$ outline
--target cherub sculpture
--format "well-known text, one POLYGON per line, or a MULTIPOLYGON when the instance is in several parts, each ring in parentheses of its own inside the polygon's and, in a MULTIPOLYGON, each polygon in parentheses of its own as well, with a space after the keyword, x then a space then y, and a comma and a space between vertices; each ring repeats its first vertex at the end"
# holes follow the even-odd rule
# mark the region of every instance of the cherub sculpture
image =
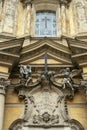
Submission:
POLYGON ((31 66, 29 65, 22 65, 18 66, 20 67, 20 78, 24 78, 27 79, 30 75, 31 77, 31 71, 32 73, 31 68, 31 66))
POLYGON ((62 70, 60 74, 55 75, 55 79, 57 77, 62 77, 63 78, 62 83, 61 81, 62 87, 63 89, 68 88, 70 88, 71 92, 71 95, 74 96, 74 91, 75 87, 79 87, 79 84, 76 84, 74 81, 73 77, 74 77, 80 74, 81 72, 81 70, 75 69, 74 68, 71 72, 70 68, 66 68, 62 70))

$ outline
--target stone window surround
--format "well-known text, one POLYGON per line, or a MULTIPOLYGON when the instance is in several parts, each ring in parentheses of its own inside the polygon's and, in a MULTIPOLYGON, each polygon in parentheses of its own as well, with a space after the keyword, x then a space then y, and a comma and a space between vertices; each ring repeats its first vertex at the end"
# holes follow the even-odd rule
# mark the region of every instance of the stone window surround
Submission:
MULTIPOLYGON (((57 37, 60 37, 61 32, 62 31, 58 29, 58 26, 61 26, 61 21, 59 21, 58 15, 59 16, 60 16, 59 12, 60 14, 60 4, 58 3, 59 4, 54 3, 56 4, 52 3, 40 3, 38 4, 33 4, 32 8, 33 6, 34 8, 34 18, 36 21, 36 12, 45 11, 49 11, 50 12, 54 11, 56 14, 56 21, 57 33, 57 37), (58 20, 59 22, 57 22, 58 20), (59 33, 59 31, 60 31, 60 32, 59 33)), ((34 27, 35 25, 35 20, 34 22, 34 27)), ((35 34, 35 29, 34 31, 34 36, 35 34)))
MULTIPOLYGON (((53 1, 55 0, 51 0, 49 4, 49 1, 47 0, 41 0, 43 1, 35 0, 36 1, 32 0, 25 0, 20 2, 23 2, 24 9, 26 10, 27 7, 27 14, 30 7, 31 12, 30 10, 31 13, 30 18, 30 28, 29 35, 32 37, 36 37, 35 34, 35 26, 36 16, 36 12, 45 11, 52 11, 56 12, 56 27, 57 33, 56 37, 60 38, 62 34, 67 34, 69 30, 68 29, 67 20, 68 22, 69 20, 68 16, 65 16, 69 14, 67 13, 68 9, 69 6, 67 5, 71 2, 67 3, 68 4, 64 3, 64 1, 61 3, 62 0, 56 1, 58 0, 53 1), (68 17, 68 20, 67 19, 68 17)), ((66 1, 68 2, 68 0, 64 0, 66 1)), ((26 28, 27 30, 27 25, 26 28)))

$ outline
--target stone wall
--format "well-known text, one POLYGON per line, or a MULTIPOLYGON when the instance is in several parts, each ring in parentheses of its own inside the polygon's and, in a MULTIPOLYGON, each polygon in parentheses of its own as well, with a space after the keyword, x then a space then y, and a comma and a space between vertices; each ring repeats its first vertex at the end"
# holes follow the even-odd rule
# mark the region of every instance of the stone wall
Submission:
POLYGON ((17 25, 17 9, 18 1, 16 0, 8 0, 10 1, 6 0, 5 0, 3 6, 4 7, 1 7, 2 14, 1 15, 1 21, 0 22, 1 26, 0 30, 2 30, 0 32, 5 34, 8 35, 14 35, 15 37, 16 33, 17 27, 16 29, 17 25))
POLYGON ((67 8, 67 6, 63 4, 62 3, 61 7, 59 3, 48 2, 36 3, 33 2, 32 5, 30 4, 25 5, 21 2, 17 0, 5 0, 2 8, 2 2, 0 2, 0 8, 1 12, 0 19, 0 32, 5 34, 6 35, 11 35, 19 37, 26 36, 26 35, 35 36, 35 23, 36 11, 47 10, 56 11, 56 15, 57 21, 56 20, 57 26, 57 35, 59 38, 62 34, 63 35, 73 36, 79 33, 83 33, 87 32, 87 1, 85 0, 72 0, 72 1, 67 8))

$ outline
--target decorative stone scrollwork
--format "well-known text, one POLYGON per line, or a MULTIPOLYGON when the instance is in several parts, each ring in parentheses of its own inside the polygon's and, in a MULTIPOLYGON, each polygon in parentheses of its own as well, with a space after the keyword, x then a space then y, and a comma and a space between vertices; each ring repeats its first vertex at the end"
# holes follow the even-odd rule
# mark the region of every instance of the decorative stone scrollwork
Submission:
POLYGON ((18 119, 14 121, 9 128, 9 130, 22 130, 22 127, 23 119, 18 119))
POLYGON ((81 122, 76 121, 78 120, 72 119, 70 121, 71 130, 84 130, 83 126, 79 123, 81 122))
POLYGON ((45 112, 41 115, 37 115, 39 116, 35 115, 33 117, 33 123, 36 124, 40 124, 42 121, 44 123, 57 124, 59 123, 59 116, 57 115, 51 115, 47 112, 45 112))
POLYGON ((10 126, 9 130, 24 130, 29 129, 32 127, 50 128, 52 127, 63 128, 65 127, 66 129, 73 130, 73 128, 76 130, 84 130, 81 124, 75 120, 74 123, 71 120, 68 114, 68 112, 66 100, 67 94, 66 95, 66 90, 70 89, 70 95, 71 93, 74 98, 74 96, 73 94, 77 86, 77 88, 79 88, 79 84, 75 84, 73 77, 81 72, 80 70, 76 70, 70 71, 70 69, 68 68, 64 69, 60 74, 55 74, 55 72, 47 71, 40 75, 36 82, 34 84, 33 80, 32 83, 26 81, 31 77, 32 80, 32 76, 31 69, 26 68, 29 66, 19 66, 23 68, 22 69, 20 72, 20 81, 19 83, 15 85, 15 88, 20 95, 19 98, 21 95, 24 99, 25 104, 25 108, 23 116, 21 120, 22 121, 21 124, 17 122, 14 122, 13 125, 10 126), (60 75, 63 79, 61 83, 56 82, 55 79, 55 78, 59 77, 60 75))

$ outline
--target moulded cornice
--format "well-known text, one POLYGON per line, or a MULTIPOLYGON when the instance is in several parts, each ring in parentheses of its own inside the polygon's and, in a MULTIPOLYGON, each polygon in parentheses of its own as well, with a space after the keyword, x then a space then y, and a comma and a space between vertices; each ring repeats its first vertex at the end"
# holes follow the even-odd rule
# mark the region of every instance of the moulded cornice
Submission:
POLYGON ((25 54, 25 53, 33 51, 42 47, 45 48, 45 46, 51 47, 52 48, 56 50, 58 50, 65 53, 70 54, 71 54, 71 52, 68 47, 65 46, 60 43, 61 42, 58 43, 52 40, 48 39, 42 39, 36 42, 37 43, 30 44, 30 45, 23 48, 21 54, 25 54))
POLYGON ((37 0, 19 0, 24 3, 24 5, 35 3, 35 4, 40 3, 38 4, 43 3, 54 3, 54 4, 58 3, 67 5, 72 1, 70 0, 49 0, 51 1, 47 0, 41 0, 43 1, 37 0))

